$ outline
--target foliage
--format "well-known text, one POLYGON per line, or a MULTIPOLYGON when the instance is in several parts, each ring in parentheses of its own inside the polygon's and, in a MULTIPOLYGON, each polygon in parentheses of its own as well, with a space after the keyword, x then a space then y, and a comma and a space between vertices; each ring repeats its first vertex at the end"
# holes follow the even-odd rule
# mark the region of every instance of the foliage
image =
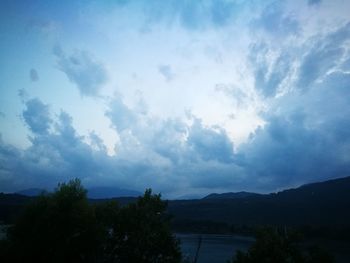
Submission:
POLYGON ((79 180, 75 179, 67 183, 60 184, 54 193, 50 194, 44 193, 27 206, 14 225, 8 232, 8 238, 0 243, 0 262, 160 262, 180 262, 181 258, 179 247, 169 228, 169 218, 165 213, 167 203, 161 200, 160 195, 152 195, 151 190, 147 190, 144 196, 139 198, 137 202, 121 208, 116 202, 109 202, 93 205, 89 204, 86 195, 86 191, 79 180))
POLYGON ((304 249, 297 242, 301 240, 300 235, 295 232, 287 231, 286 229, 268 228, 263 228, 257 234, 256 241, 247 252, 238 251, 236 255, 231 262, 234 263, 272 263, 276 262, 283 263, 330 263, 334 262, 333 258, 326 252, 318 248, 304 249))
POLYGON ((147 189, 143 197, 140 197, 136 203, 132 203, 120 211, 120 213, 112 228, 113 234, 112 242, 113 246, 113 250, 112 254, 115 262, 170 262, 180 262, 181 256, 177 240, 172 235, 169 225, 169 217, 165 214, 167 203, 162 201, 160 195, 152 195, 151 189, 147 189))
POLYGON ((8 231, 8 235, 10 251, 9 256, 11 256, 13 261, 48 262, 90 262, 94 257, 98 246, 96 222, 95 218, 94 211, 87 202, 86 191, 81 185, 79 180, 73 180, 66 184, 59 185, 55 193, 51 194, 42 194, 28 206, 19 218, 13 228, 8 231))

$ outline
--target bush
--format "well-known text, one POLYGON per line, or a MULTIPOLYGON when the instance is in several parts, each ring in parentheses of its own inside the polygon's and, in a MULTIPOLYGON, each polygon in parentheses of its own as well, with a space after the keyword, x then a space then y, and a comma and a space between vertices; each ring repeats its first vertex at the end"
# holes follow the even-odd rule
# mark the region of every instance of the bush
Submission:
POLYGON ((167 203, 161 200, 160 195, 152 195, 151 190, 147 190, 136 202, 120 208, 116 202, 108 202, 96 205, 90 205, 86 196, 86 191, 79 180, 75 179, 66 184, 60 184, 54 193, 41 195, 30 204, 19 217, 14 226, 8 230, 8 238, 0 243, 0 262, 160 262, 181 262, 181 255, 178 243, 172 234, 169 227, 169 218, 165 213, 167 203))
POLYGON ((256 241, 247 252, 238 251, 235 257, 229 262, 236 263, 276 263, 274 262, 283 263, 330 263, 334 262, 333 258, 324 250, 317 248, 307 249, 309 250, 302 249, 298 243, 301 239, 301 237, 298 233, 289 231, 285 229, 269 228, 262 228, 257 234, 256 241))

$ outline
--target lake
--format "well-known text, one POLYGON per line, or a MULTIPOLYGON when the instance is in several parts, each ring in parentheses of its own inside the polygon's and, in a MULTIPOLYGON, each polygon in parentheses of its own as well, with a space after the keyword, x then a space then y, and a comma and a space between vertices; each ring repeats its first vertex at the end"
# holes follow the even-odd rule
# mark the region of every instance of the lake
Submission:
POLYGON ((251 246, 254 241, 254 238, 235 235, 227 235, 205 234, 175 234, 180 239, 181 243, 181 249, 184 257, 188 257, 191 261, 194 259, 197 249, 200 236, 202 239, 201 246, 199 252, 198 263, 226 263, 226 261, 232 258, 235 254, 237 250, 241 250, 245 251, 251 246))
MULTIPOLYGON (((199 234, 175 234, 181 240, 181 249, 184 257, 188 257, 193 263, 198 245, 199 238, 202 237, 202 241, 199 253, 198 263, 225 263, 234 256, 237 250, 245 251, 255 242, 255 238, 236 235, 199 234)), ((328 250, 334 257, 336 263, 350 263, 350 243, 341 241, 322 239, 307 239, 299 245, 305 249, 309 247, 316 246, 328 250)))

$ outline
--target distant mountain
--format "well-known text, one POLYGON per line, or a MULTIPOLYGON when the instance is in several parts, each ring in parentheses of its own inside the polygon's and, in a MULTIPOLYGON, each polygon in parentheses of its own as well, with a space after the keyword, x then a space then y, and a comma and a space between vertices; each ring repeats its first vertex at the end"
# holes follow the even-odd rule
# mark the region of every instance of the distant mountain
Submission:
POLYGON ((240 192, 232 192, 217 194, 218 193, 213 193, 208 195, 201 199, 238 199, 250 197, 256 197, 261 196, 261 194, 242 191, 240 192))
POLYGON ((31 197, 40 195, 43 191, 45 191, 44 189, 36 188, 28 188, 30 189, 26 189, 16 192, 16 194, 24 195, 25 196, 29 196, 31 197))
POLYGON ((341 202, 346 201, 350 201, 350 175, 349 177, 345 177, 326 181, 308 184, 303 185, 297 188, 284 190, 275 194, 269 194, 274 196, 280 200, 287 200, 312 201, 320 201, 335 202, 339 201, 341 202))
MULTIPOLYGON (((328 227, 343 229, 344 227, 350 231, 350 177, 346 177, 317 183, 308 184, 294 189, 290 189, 275 193, 261 195, 257 194, 244 192, 210 195, 203 199, 187 200, 168 200, 168 212, 174 216, 174 225, 180 226, 176 230, 195 231, 199 229, 206 231, 211 228, 213 232, 218 230, 217 226, 221 224, 228 226, 246 226, 267 225, 297 226, 328 227)), ((136 200, 135 196, 141 195, 141 193, 135 191, 110 187, 98 187, 89 189, 88 195, 91 203, 97 203, 106 201, 112 198, 123 205, 132 202, 136 200)), ((33 198, 15 194, 4 194, 0 193, 0 220, 8 220, 12 215, 17 213, 22 206, 33 198)), ((28 191, 32 193, 36 191, 28 191)), ((332 229, 329 233, 333 233, 332 229)))
POLYGON ((350 227, 350 177, 346 177, 318 183, 314 183, 302 186, 294 189, 290 189, 275 193, 263 195, 233 195, 229 193, 221 195, 213 195, 203 199, 195 200, 175 200, 169 202, 169 212, 174 215, 175 222, 192 222, 193 226, 202 222, 219 222, 227 224, 240 225, 262 225, 266 224, 291 226, 296 225, 302 226, 306 225, 319 226, 343 226, 350 227), (228 197, 236 196, 236 198, 221 198, 228 197))
POLYGON ((88 189, 88 198, 93 199, 105 199, 119 197, 137 197, 142 195, 142 193, 133 190, 116 188, 117 187, 94 187, 88 189))
MULTIPOLYGON (((122 189, 115 187, 93 187, 86 190, 88 190, 87 196, 91 199, 107 199, 119 197, 137 197, 142 195, 143 194, 137 191, 126 189, 122 189)), ((30 189, 25 189, 17 192, 14 194, 17 194, 30 197, 34 197, 40 195, 46 189, 34 188, 28 188, 30 189)))

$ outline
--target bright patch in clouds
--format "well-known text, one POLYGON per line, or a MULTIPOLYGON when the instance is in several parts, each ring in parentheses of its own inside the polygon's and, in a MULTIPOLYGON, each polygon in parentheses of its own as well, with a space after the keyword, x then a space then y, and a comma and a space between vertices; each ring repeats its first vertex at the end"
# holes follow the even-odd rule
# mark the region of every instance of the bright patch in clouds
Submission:
POLYGON ((30 187, 51 187, 68 178, 80 177, 86 185, 105 185, 142 190, 147 187, 163 192, 166 197, 197 196, 212 192, 249 190, 254 191, 272 191, 305 183, 349 175, 350 169, 350 107, 348 103, 350 84, 350 31, 349 4, 343 1, 253 1, 215 0, 201 1, 124 1, 108 2, 82 1, 44 4, 13 1, 0 3, 2 40, 0 46, 1 65, 0 74, 2 78, 0 106, 0 191, 13 191, 30 187))

